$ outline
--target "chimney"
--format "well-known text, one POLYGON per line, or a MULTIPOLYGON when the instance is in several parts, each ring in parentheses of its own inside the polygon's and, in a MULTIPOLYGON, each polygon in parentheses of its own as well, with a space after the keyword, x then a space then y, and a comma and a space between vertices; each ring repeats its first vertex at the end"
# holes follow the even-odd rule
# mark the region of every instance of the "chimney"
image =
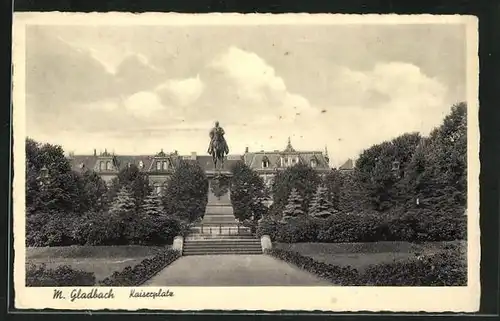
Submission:
POLYGON ((192 152, 191 155, 191 160, 196 160, 197 159, 197 155, 196 152, 192 152))
POLYGON ((93 155, 96 156, 97 156, 97 153, 95 148, 93 151, 93 155))
POLYGON ((245 147, 245 154, 249 153, 249 147, 245 147))

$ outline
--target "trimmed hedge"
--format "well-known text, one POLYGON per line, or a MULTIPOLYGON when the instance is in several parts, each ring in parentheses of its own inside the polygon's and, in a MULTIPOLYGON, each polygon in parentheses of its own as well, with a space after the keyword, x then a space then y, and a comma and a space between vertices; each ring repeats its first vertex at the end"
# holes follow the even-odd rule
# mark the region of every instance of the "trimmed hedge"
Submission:
POLYGON ((270 249, 265 251, 265 253, 281 260, 295 265, 300 268, 305 270, 338 285, 352 285, 358 278, 358 271, 348 266, 346 267, 341 267, 317 261, 309 257, 304 256, 296 252, 279 249, 270 249))
POLYGON ((459 286, 463 286, 467 285, 467 269, 465 257, 458 248, 409 261, 375 265, 370 266, 361 274, 356 270, 349 266, 343 267, 316 261, 310 257, 304 256, 296 252, 279 249, 266 250, 266 254, 295 265, 300 268, 328 280, 337 285, 348 286, 459 286))
POLYGON ((106 286, 138 286, 142 284, 152 277, 164 268, 176 260, 181 256, 180 251, 169 249, 156 255, 152 258, 145 259, 133 267, 128 266, 121 271, 114 272, 111 276, 99 281, 99 285, 106 286))
POLYGON ((360 276, 359 284, 375 286, 467 286, 467 266, 465 254, 459 249, 455 248, 428 256, 426 256, 407 262, 397 262, 385 264, 373 265, 367 268, 364 273, 360 276))
POLYGON ((327 219, 319 219, 307 217, 296 219, 289 223, 284 223, 268 218, 261 221, 257 229, 258 236, 269 235, 273 241, 284 243, 311 242, 334 243, 393 241, 423 242, 428 241, 449 241, 466 239, 467 223, 467 216, 450 217, 443 215, 438 215, 428 212, 409 213, 399 217, 390 217, 367 213, 340 213, 327 219))
POLYGON ((94 273, 81 270, 76 270, 67 265, 60 266, 55 269, 47 269, 45 264, 37 265, 33 264, 29 264, 26 270, 26 286, 40 287, 59 286, 91 286, 95 285, 96 281, 94 273))

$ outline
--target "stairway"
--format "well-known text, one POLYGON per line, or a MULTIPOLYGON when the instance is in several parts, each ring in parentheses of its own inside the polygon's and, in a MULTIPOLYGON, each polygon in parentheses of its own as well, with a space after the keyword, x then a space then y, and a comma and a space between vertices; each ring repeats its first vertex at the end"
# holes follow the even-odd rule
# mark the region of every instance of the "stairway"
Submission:
POLYGON ((225 238, 220 237, 212 239, 205 238, 196 239, 189 237, 184 241, 183 250, 183 256, 194 255, 210 255, 233 254, 262 254, 262 249, 260 240, 252 237, 251 236, 234 238, 231 237, 225 238))
POLYGON ((206 172, 209 182, 209 186, 205 211, 203 218, 199 223, 192 227, 189 234, 184 240, 182 255, 209 255, 232 254, 262 254, 262 248, 260 240, 253 235, 248 227, 242 225, 235 219, 233 207, 230 200, 230 185, 225 189, 220 189, 220 184, 224 183, 224 180, 220 180, 223 175, 227 180, 233 175, 227 171, 218 171, 216 172, 206 172))

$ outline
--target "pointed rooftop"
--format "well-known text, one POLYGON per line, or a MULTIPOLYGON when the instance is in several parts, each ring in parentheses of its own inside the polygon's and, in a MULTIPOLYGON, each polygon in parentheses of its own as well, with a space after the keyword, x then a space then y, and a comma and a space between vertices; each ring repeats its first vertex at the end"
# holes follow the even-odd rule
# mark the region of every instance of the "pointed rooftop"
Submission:
POLYGON ((288 142, 286 147, 284 151, 285 152, 296 152, 296 150, 292 147, 290 137, 288 137, 288 142))

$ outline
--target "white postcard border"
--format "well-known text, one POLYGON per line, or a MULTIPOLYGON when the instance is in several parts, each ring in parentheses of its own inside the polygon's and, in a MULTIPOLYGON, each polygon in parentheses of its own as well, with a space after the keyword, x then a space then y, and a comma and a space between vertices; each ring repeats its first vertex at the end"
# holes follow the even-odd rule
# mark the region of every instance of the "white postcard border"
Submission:
MULTIPOLYGON (((480 286, 479 275, 480 248, 479 213, 479 170, 478 81, 478 25, 476 17, 452 15, 441 16, 425 15, 388 15, 272 14, 168 14, 154 13, 138 14, 116 13, 53 13, 15 13, 13 33, 13 79, 14 181, 13 185, 14 241, 14 291, 16 308, 89 310, 108 309, 134 310, 142 309, 177 310, 253 310, 277 311, 281 310, 326 311, 379 311, 412 312, 422 311, 433 312, 468 312, 477 311, 479 307, 480 286), (467 32, 467 91, 468 113, 468 286, 464 287, 274 287, 172 287, 133 288, 149 291, 169 290, 175 294, 171 298, 129 298, 130 288, 113 287, 115 298, 104 300, 95 299, 70 301, 53 299, 54 288, 30 288, 25 286, 25 143, 25 26, 29 24, 58 25, 93 25, 102 24, 125 25, 202 25, 207 24, 229 25, 302 24, 346 24, 358 24, 447 24, 465 24, 467 32)), ((99 287, 102 292, 112 288, 99 287)), ((79 287, 70 287, 68 291, 79 287)))

